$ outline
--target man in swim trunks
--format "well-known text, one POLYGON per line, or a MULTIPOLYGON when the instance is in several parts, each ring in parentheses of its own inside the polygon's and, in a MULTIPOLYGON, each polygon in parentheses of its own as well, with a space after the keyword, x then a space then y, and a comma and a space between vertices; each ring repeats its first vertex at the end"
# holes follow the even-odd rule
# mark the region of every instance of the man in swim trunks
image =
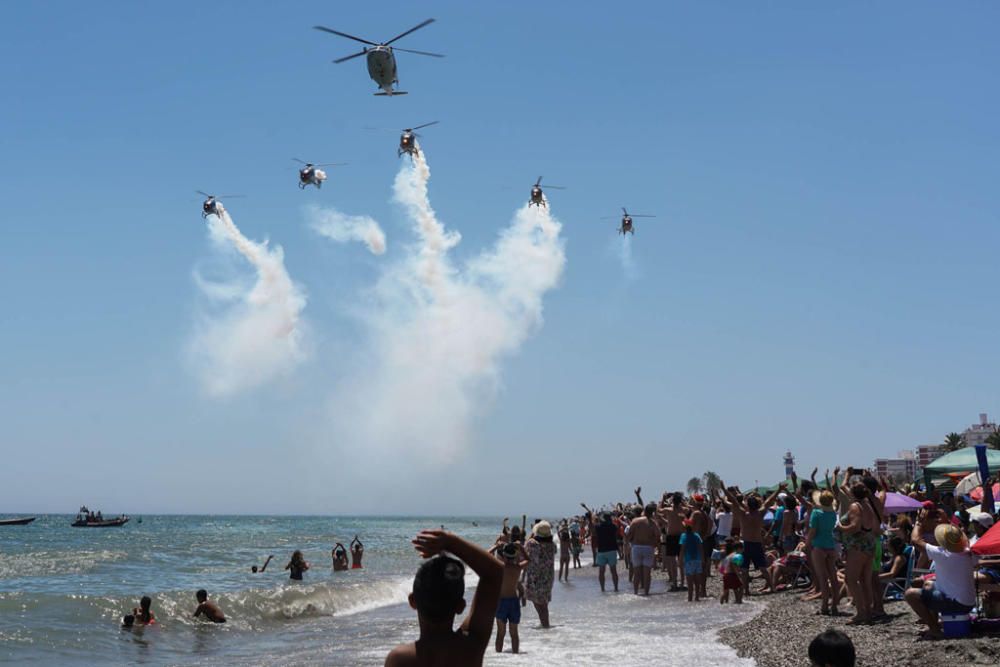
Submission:
POLYGON ((633 584, 634 592, 637 596, 642 586, 645 596, 649 595, 655 548, 659 540, 659 529, 654 520, 657 508, 654 503, 650 503, 645 506, 643 515, 632 520, 629 529, 633 570, 633 584))
POLYGON ((765 591, 774 591, 768 570, 768 565, 763 546, 763 538, 765 534, 763 524, 764 508, 770 505, 777 497, 778 493, 784 491, 786 485, 782 483, 762 504, 758 496, 752 495, 744 498, 742 502, 738 501, 734 492, 721 483, 733 508, 734 518, 738 516, 744 542, 742 571, 744 580, 744 596, 750 596, 750 580, 749 569, 751 564, 762 573, 766 583, 765 591))
POLYGON ((512 543, 507 543, 498 552, 504 564, 503 582, 501 586, 500 597, 496 614, 497 635, 495 644, 496 652, 501 653, 503 649, 505 634, 509 625, 512 653, 517 654, 519 650, 519 642, 518 627, 521 617, 521 608, 518 590, 518 584, 522 571, 530 563, 519 545, 512 543))
POLYGON ((356 535, 351 542, 350 547, 352 563, 351 568, 354 569, 362 569, 362 560, 364 553, 364 546, 356 535))
POLYGON ((670 585, 670 591, 684 590, 683 586, 678 586, 678 572, 679 568, 678 559, 680 552, 680 536, 684 529, 683 522, 685 518, 685 509, 683 501, 683 495, 678 492, 672 495, 670 505, 667 504, 668 495, 664 494, 660 504, 658 515, 665 526, 666 532, 663 545, 663 552, 664 566, 668 574, 670 585))
POLYGON ((202 589, 196 592, 196 598, 199 603, 194 613, 195 619, 203 615, 209 620, 215 623, 225 623, 226 619, 220 607, 215 603, 208 600, 208 595, 206 590, 202 589))
POLYGON ((714 537, 714 521, 710 519, 705 507, 705 498, 701 493, 693 495, 693 511, 690 518, 693 531, 700 536, 702 552, 701 561, 701 571, 695 578, 698 584, 698 597, 707 597, 706 588, 708 572, 711 562, 711 554, 715 544, 714 537))
POLYGON ((617 536, 617 529, 609 512, 602 512, 600 522, 594 530, 593 540, 597 546, 597 552, 595 561, 599 567, 598 579, 603 593, 605 590, 605 569, 610 567, 614 590, 618 592, 618 582, 617 565, 618 559, 617 536))

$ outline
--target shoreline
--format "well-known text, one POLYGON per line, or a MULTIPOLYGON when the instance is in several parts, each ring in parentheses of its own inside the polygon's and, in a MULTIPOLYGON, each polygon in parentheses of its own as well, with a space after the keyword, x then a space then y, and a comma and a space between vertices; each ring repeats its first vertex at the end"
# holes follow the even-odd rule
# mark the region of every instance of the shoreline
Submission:
MULTIPOLYGON (((859 626, 846 625, 851 614, 842 612, 843 616, 833 617, 818 615, 816 602, 804 602, 799 599, 806 589, 785 590, 765 596, 752 596, 751 600, 766 603, 760 613, 745 623, 725 628, 718 633, 719 641, 736 650, 738 656, 754 659, 759 667, 784 667, 808 663, 808 646, 814 637, 829 628, 841 630, 850 637, 856 649, 857 667, 876 667, 888 664, 901 667, 953 667, 969 665, 997 665, 1000 661, 1000 640, 995 635, 931 641, 918 639, 917 616, 904 601, 885 601, 885 608, 890 620, 871 625, 859 626)), ((843 609, 850 609, 850 604, 845 604, 843 609)))

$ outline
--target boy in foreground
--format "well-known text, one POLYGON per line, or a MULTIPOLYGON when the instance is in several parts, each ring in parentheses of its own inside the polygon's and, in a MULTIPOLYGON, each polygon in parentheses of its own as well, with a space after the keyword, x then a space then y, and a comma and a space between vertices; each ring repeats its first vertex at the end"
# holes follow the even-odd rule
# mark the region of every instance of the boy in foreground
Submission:
POLYGON ((387 655, 385 667, 418 666, 452 666, 481 665, 486 648, 489 643, 504 577, 504 568, 499 561, 479 547, 451 533, 439 529, 420 532, 412 542, 422 557, 429 559, 418 568, 409 600, 410 606, 417 611, 421 637, 416 642, 397 646, 387 655), (455 616, 465 610, 464 589, 464 561, 480 578, 467 616, 457 631, 453 628, 455 616))
POLYGON ((513 543, 508 543, 500 550, 504 562, 503 579, 500 594, 500 599, 496 614, 497 635, 495 644, 496 652, 501 653, 503 649, 505 635, 509 623, 512 651, 515 654, 519 653, 519 642, 518 627, 521 617, 521 607, 518 592, 518 584, 521 573, 528 564, 528 560, 518 545, 513 543))

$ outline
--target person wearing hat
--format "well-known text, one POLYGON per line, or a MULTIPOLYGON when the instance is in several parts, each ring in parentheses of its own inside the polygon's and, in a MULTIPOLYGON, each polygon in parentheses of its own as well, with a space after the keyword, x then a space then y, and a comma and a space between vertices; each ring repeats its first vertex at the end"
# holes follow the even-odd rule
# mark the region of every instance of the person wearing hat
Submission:
POLYGON ((533 603, 543 628, 549 628, 549 614, 548 605, 550 601, 554 582, 554 571, 556 548, 553 540, 552 529, 550 523, 544 520, 536 523, 532 530, 532 535, 526 543, 524 548, 527 555, 528 563, 526 571, 525 597, 533 603))
POLYGON ((923 550, 934 564, 936 575, 934 581, 925 583, 922 588, 909 588, 905 594, 906 601, 928 627, 926 637, 939 639, 943 636, 938 614, 966 614, 976 605, 976 596, 973 572, 975 558, 968 548, 968 540, 959 527, 944 523, 936 526, 933 533, 938 546, 927 543, 921 533, 920 524, 913 529, 912 543, 923 550))
POLYGON ((992 515, 988 513, 983 512, 969 516, 974 533, 969 543, 970 548, 994 525, 994 519, 992 515))
POLYGON ((512 653, 517 654, 519 650, 519 642, 518 627, 521 617, 521 607, 518 592, 518 584, 522 570, 530 563, 524 557, 524 553, 519 545, 509 541, 498 550, 498 554, 504 564, 504 573, 501 587, 499 604, 495 615, 496 619, 497 634, 495 644, 496 653, 502 652, 506 633, 509 625, 512 653))

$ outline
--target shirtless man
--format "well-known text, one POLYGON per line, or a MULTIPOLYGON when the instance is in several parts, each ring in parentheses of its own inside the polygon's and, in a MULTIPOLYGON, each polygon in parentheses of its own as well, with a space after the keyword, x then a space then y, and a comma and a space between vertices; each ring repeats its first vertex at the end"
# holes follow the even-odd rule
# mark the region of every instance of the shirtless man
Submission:
POLYGON ((399 645, 389 653, 384 664, 389 667, 452 665, 480 666, 491 636, 504 576, 504 568, 498 560, 479 547, 451 533, 434 530, 420 532, 412 542, 420 555, 428 559, 418 570, 409 599, 410 606, 417 611, 421 635, 416 642, 399 645), (457 631, 453 628, 455 616, 465 610, 464 589, 464 560, 480 578, 467 616, 457 631), (456 556, 442 555, 443 551, 456 556))
POLYGON ((773 585, 769 574, 767 561, 763 546, 763 538, 764 534, 763 521, 764 510, 777 498, 778 493, 783 492, 787 486, 783 483, 762 503, 759 497, 753 495, 746 497, 740 503, 735 493, 726 487, 723 482, 722 486, 733 508, 734 522, 738 516, 744 544, 743 562, 744 596, 751 595, 749 569, 751 564, 759 571, 763 573, 766 585, 762 591, 773 591, 773 585))
POLYGON ((680 554, 680 536, 684 530, 683 522, 686 517, 682 494, 674 493, 671 497, 671 502, 668 507, 667 501, 668 495, 665 493, 661 502, 658 514, 666 528, 663 557, 670 584, 670 591, 684 590, 683 586, 678 586, 678 573, 679 569, 678 558, 680 554))
POLYGON ((346 547, 342 543, 338 542, 332 550, 332 560, 333 570, 336 572, 341 571, 345 571, 349 569, 348 554, 346 547))
POLYGON ((352 562, 351 569, 362 569, 362 560, 364 553, 364 546, 356 535, 350 543, 351 558, 352 562))
POLYGON ((199 603, 194 613, 195 619, 203 615, 209 620, 215 623, 225 623, 226 619, 220 607, 215 603, 208 600, 208 595, 206 590, 202 589, 197 591, 196 598, 199 603))
POLYGON ((519 640, 518 627, 521 617, 521 608, 518 587, 521 573, 529 563, 526 555, 519 545, 512 543, 507 543, 498 551, 504 563, 503 580, 500 593, 500 599, 496 614, 497 635, 495 645, 496 652, 501 653, 503 649, 505 634, 509 626, 513 654, 519 653, 519 640))
POLYGON ((653 519, 657 509, 655 503, 650 503, 645 506, 643 515, 632 520, 629 529, 631 548, 632 563, 634 571, 633 578, 634 593, 638 595, 640 586, 643 588, 645 596, 649 595, 655 547, 659 541, 659 529, 653 519))

